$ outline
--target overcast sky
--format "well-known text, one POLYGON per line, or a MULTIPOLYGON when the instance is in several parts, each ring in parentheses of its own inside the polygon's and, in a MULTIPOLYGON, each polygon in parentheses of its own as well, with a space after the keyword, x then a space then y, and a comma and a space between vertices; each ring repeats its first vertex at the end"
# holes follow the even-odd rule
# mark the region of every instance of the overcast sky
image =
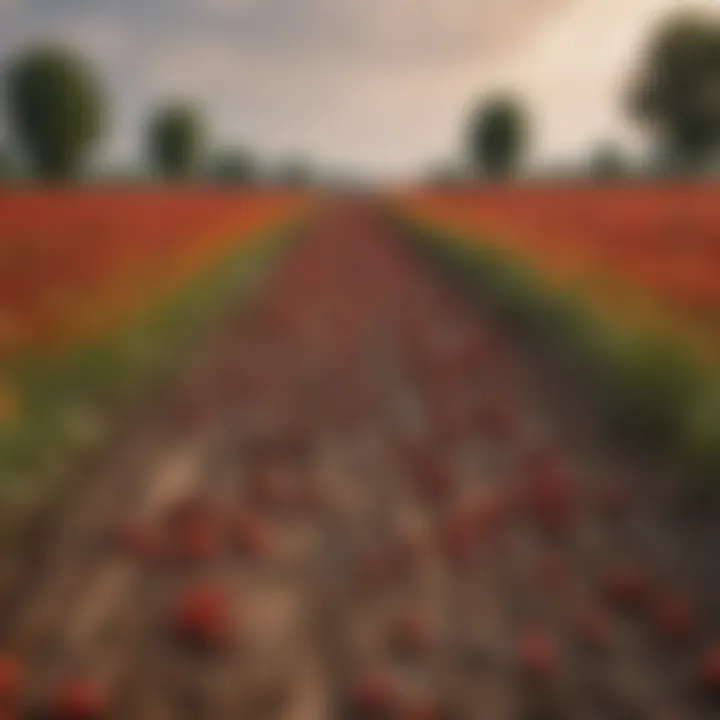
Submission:
POLYGON ((581 156, 597 141, 616 138, 630 144, 635 138, 623 118, 619 90, 637 60, 649 27, 667 12, 684 6, 720 7, 718 0, 363 0, 0 0, 0 54, 6 58, 24 44, 50 39, 72 43, 93 60, 110 90, 113 124, 103 155, 115 159, 132 159, 141 152, 141 127, 151 107, 168 97, 189 96, 202 101, 208 112, 215 144, 247 143, 271 158, 298 153, 334 166, 356 168, 374 174, 401 176, 458 154, 460 131, 470 103, 484 93, 510 86, 530 102, 535 122, 533 156, 539 160, 581 156))

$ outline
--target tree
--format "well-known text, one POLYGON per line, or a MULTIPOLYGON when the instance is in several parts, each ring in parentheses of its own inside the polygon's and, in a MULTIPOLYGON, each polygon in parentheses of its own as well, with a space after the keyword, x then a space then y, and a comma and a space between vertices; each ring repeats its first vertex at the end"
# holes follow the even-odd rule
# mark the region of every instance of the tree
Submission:
POLYGON ((190 177, 197 168, 203 142, 204 128, 200 113, 190 104, 173 104, 160 109, 151 121, 148 138, 149 152, 153 164, 164 177, 179 179, 190 177))
POLYGON ((612 142, 603 142, 595 149, 590 160, 590 172, 593 177, 600 180, 609 180, 618 179, 628 175, 629 169, 625 158, 620 148, 612 142))
POLYGON ((6 148, 0 147, 0 183, 10 182, 19 178, 19 171, 16 160, 10 152, 6 148))
POLYGON ((299 157, 285 160, 276 170, 275 175, 275 180, 277 184, 284 187, 295 188, 304 187, 312 184, 315 173, 309 162, 299 157))
POLYGON ((473 170, 478 177, 486 175, 493 178, 506 177, 516 169, 523 153, 527 137, 527 119, 521 106, 511 98, 497 97, 483 103, 472 114, 469 126, 470 159, 473 170))
POLYGON ((656 133, 663 149, 669 151, 677 160, 679 168, 683 165, 693 167, 702 162, 707 153, 720 145, 720 17, 684 13, 670 18, 659 28, 651 39, 645 55, 646 59, 638 79, 631 88, 629 104, 630 113, 656 133))
POLYGON ((31 50, 11 62, 7 72, 5 89, 9 124, 34 172, 44 178, 54 180, 67 179, 78 171, 88 151, 101 133, 104 122, 104 99, 100 84, 92 71, 80 57, 65 49, 47 46, 31 50))
POLYGON ((256 181, 258 176, 258 170, 256 161, 248 151, 242 150, 229 150, 219 155, 215 160, 210 172, 213 179, 221 183, 232 184, 250 184, 256 181))

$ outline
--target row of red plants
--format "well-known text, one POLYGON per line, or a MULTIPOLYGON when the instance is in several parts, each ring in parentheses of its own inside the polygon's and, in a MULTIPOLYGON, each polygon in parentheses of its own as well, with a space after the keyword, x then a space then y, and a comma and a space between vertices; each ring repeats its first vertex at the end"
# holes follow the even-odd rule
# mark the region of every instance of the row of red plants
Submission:
POLYGON ((453 255, 456 268, 461 266, 496 299, 553 342, 569 357, 578 357, 594 370, 603 402, 610 405, 610 423, 639 439, 668 447, 696 467, 706 489, 720 476, 720 405, 718 375, 720 344, 717 322, 720 312, 720 208, 714 183, 657 185, 567 186, 510 186, 410 193, 395 199, 395 208, 443 255, 453 255))
POLYGON ((0 195, 0 466, 22 492, 27 474, 36 474, 38 465, 52 472, 65 446, 93 441, 101 424, 96 401, 99 395, 124 393, 150 367, 163 363, 176 339, 191 331, 200 309, 209 307, 238 280, 231 272, 303 217, 311 206, 308 196, 295 192, 227 191, 189 187, 185 189, 126 190, 110 189, 7 190, 0 195))

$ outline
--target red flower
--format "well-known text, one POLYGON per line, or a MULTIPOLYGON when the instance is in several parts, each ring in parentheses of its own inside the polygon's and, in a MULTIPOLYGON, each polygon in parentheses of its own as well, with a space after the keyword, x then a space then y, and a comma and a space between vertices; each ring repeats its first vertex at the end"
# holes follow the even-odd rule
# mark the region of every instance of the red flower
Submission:
POLYGON ((105 716, 107 712, 107 699, 104 689, 92 681, 79 679, 65 682, 57 688, 51 701, 50 716, 56 720, 93 720, 105 716))
POLYGON ((8 656, 0 656, 0 709, 13 709, 18 700, 23 684, 23 674, 20 665, 15 659, 8 656))
POLYGON ((701 655, 697 666, 696 675, 698 681, 701 687, 705 690, 716 694, 720 693, 720 644, 714 644, 707 648, 701 655))
POLYGON ((352 710, 361 714, 366 714, 370 717, 393 717, 399 709, 401 702, 400 692, 393 678, 378 672, 365 675, 357 680, 350 692, 350 702, 352 710))
POLYGON ((175 624, 178 635, 193 644, 207 649, 221 649, 226 647, 232 642, 233 625, 231 617, 231 601, 227 591, 221 587, 207 584, 193 587, 182 593, 175 610, 175 624))

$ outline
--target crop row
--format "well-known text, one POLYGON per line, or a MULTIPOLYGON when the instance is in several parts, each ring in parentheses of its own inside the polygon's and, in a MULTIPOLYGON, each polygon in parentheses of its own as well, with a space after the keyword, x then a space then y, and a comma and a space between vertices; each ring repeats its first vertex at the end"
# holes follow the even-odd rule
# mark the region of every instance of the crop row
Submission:
POLYGON ((716 189, 710 185, 667 187, 592 188, 534 187, 412 194, 395 200, 395 208, 430 250, 511 319, 551 345, 559 362, 591 371, 601 408, 611 429, 637 446, 662 447, 690 468, 701 482, 691 484, 694 489, 710 489, 720 471, 720 405, 717 370, 720 353, 717 319, 720 308, 720 210, 715 199, 716 189))
POLYGON ((309 206, 307 198, 291 193, 224 193, 190 190, 176 192, 90 191, 16 191, 0 197, 0 467, 5 491, 26 495, 28 475, 58 469, 70 446, 84 446, 101 432, 107 407, 126 397, 149 378, 159 382, 184 338, 192 337, 231 292, 241 287, 278 243, 267 242, 298 220, 309 206))

